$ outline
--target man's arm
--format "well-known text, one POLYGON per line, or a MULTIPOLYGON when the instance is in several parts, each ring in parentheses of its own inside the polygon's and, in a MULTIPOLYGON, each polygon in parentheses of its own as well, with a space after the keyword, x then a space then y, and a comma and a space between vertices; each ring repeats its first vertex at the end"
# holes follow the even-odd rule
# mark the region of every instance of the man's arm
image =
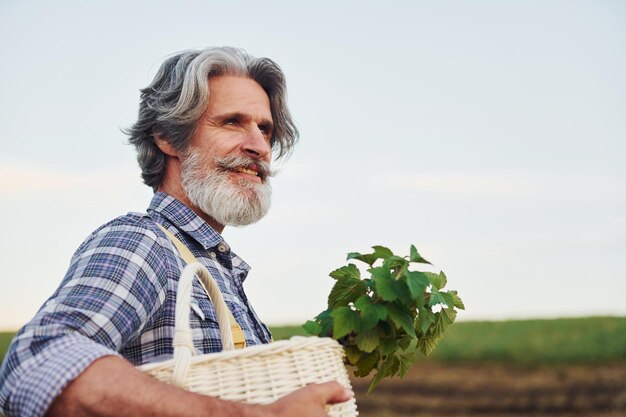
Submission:
POLYGON ((28 324, 18 332, 9 349, 0 370, 0 413, 10 417, 28 416, 41 417, 56 397, 94 361, 105 356, 119 356, 119 352, 128 341, 136 339, 146 324, 160 309, 166 296, 169 274, 154 271, 167 271, 166 258, 155 234, 134 219, 119 218, 109 223, 90 235, 73 256, 67 273, 59 287, 28 324))
POLYGON ((336 382, 310 385, 291 394, 272 404, 263 406, 241 404, 191 393, 156 380, 142 373, 124 359, 113 356, 106 356, 95 361, 69 385, 53 403, 45 417, 64 417, 68 416, 129 417, 153 416, 166 417, 202 416, 221 417, 322 417, 327 415, 324 409, 324 405, 347 401, 353 395, 336 382))

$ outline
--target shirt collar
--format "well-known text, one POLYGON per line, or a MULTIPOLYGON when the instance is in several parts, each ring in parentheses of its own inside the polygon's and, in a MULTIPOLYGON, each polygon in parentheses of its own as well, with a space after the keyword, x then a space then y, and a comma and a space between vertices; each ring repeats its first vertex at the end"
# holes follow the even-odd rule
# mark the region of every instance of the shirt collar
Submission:
POLYGON ((192 210, 180 201, 173 197, 162 192, 158 192, 153 196, 147 213, 155 212, 164 217, 178 229, 185 232, 199 243, 206 249, 214 247, 223 241, 222 236, 192 210))

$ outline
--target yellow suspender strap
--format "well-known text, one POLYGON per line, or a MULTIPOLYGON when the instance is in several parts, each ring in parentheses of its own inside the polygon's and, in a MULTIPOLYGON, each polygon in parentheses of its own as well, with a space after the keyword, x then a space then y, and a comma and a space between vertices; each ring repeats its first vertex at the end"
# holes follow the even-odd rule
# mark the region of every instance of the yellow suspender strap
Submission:
MULTIPOLYGON (((169 231, 159 224, 157 224, 172 242, 178 250, 184 261, 188 264, 195 262, 197 262, 197 258, 192 253, 184 244, 169 231)), ((231 311, 229 312, 231 327, 235 349, 243 349, 246 345, 246 341, 242 329, 235 319, 231 311)), ((202 280, 199 280, 207 295, 209 294, 202 280)))

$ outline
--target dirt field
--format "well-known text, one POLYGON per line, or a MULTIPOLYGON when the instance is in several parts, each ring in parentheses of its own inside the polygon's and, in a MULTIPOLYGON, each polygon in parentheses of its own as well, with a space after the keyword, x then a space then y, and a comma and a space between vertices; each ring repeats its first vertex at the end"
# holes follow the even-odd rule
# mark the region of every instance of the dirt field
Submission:
POLYGON ((431 363, 422 363, 415 366, 403 380, 384 381, 371 395, 364 395, 368 385, 363 381, 353 380, 354 385, 360 417, 398 417, 402 416, 423 417, 468 417, 491 416, 540 417, 626 417, 626 362, 615 365, 522 368, 497 364, 483 365, 439 365, 431 363))

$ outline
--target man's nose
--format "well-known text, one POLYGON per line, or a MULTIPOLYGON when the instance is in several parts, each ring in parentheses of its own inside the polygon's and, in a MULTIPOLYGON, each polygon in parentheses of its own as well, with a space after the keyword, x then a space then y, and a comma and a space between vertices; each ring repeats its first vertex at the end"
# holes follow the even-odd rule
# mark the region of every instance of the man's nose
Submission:
POLYGON ((243 149, 246 154, 259 159, 268 159, 271 154, 271 147, 269 138, 264 134, 258 126, 255 125, 250 127, 247 133, 245 142, 243 144, 243 149))

